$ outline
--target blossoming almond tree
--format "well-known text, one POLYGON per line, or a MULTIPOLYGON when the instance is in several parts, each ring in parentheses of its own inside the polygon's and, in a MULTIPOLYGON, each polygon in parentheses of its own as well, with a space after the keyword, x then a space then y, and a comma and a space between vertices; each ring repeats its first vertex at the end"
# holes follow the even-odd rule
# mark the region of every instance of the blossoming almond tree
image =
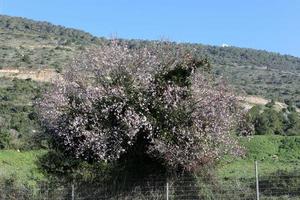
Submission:
POLYGON ((239 153, 239 149, 231 133, 232 129, 240 117, 236 98, 228 87, 222 82, 214 82, 202 72, 210 65, 206 60, 198 60, 193 57, 193 53, 181 50, 169 51, 163 47, 138 49, 133 50, 124 45, 118 45, 117 41, 113 41, 110 45, 90 49, 75 59, 69 69, 62 78, 54 82, 52 89, 45 94, 38 104, 41 120, 59 147, 66 153, 88 161, 115 162, 129 154, 140 156, 147 156, 161 162, 168 168, 193 172, 203 165, 218 158, 228 152, 239 153))

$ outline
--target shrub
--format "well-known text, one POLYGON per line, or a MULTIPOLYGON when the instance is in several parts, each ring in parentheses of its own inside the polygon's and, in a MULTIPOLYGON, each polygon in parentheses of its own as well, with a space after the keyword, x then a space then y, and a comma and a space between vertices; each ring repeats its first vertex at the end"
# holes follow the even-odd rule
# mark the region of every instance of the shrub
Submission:
POLYGON ((38 105, 40 115, 43 123, 53 138, 57 147, 67 154, 91 162, 96 161, 112 163, 117 162, 130 162, 135 159, 144 166, 150 163, 160 163, 167 168, 188 171, 193 171, 229 152, 236 153, 241 153, 235 141, 231 135, 231 131, 240 115, 236 98, 224 82, 213 82, 208 75, 203 74, 211 69, 207 60, 196 60, 192 52, 171 49, 167 45, 162 47, 158 46, 154 49, 142 49, 136 50, 130 49, 125 45, 119 45, 114 40, 111 45, 89 50, 74 61, 69 70, 62 79, 57 81, 49 92, 45 94, 38 105))
POLYGON ((10 137, 8 131, 6 129, 2 129, 1 127, 0 132, 0 149, 3 149, 9 147, 10 141, 10 137))

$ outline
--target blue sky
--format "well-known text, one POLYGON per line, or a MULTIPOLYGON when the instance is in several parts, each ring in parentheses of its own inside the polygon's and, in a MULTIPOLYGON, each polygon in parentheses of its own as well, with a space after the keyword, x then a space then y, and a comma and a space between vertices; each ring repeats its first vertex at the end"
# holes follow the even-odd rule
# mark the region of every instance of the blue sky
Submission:
POLYGON ((84 30, 98 36, 110 37, 113 36, 124 38, 137 39, 166 39, 179 42, 189 42, 216 45, 227 44, 235 46, 260 49, 294 55, 300 57, 300 0, 208 0, 204 1, 200 0, 0 0, 0 13, 8 15, 25 17, 37 20, 47 21, 57 24, 84 30))

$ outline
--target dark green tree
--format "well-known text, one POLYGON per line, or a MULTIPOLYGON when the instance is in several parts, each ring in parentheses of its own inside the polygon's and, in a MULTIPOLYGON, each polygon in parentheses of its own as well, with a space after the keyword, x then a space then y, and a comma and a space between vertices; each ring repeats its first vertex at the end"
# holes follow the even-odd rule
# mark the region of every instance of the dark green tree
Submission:
POLYGON ((300 135, 300 118, 299 113, 295 112, 292 112, 287 115, 287 120, 288 118, 286 125, 286 131, 287 135, 300 135))

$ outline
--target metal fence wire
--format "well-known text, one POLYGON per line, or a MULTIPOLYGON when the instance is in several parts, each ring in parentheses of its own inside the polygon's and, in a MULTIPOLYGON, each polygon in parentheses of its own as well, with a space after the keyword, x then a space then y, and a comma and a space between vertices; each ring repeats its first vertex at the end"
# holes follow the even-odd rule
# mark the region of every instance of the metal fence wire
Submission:
POLYGON ((69 183, 45 183, 33 188, 27 186, 11 184, 9 181, 0 185, 0 199, 7 200, 70 200, 152 200, 198 200, 202 199, 247 200, 261 199, 280 200, 289 199, 293 200, 300 199, 300 170, 293 170, 288 172, 284 171, 279 171, 273 174, 264 175, 260 175, 257 168, 253 170, 253 177, 225 178, 208 178, 188 176, 182 176, 170 179, 163 178, 158 176, 139 180, 133 180, 129 179, 122 182, 118 181, 107 183, 71 182, 69 183))

